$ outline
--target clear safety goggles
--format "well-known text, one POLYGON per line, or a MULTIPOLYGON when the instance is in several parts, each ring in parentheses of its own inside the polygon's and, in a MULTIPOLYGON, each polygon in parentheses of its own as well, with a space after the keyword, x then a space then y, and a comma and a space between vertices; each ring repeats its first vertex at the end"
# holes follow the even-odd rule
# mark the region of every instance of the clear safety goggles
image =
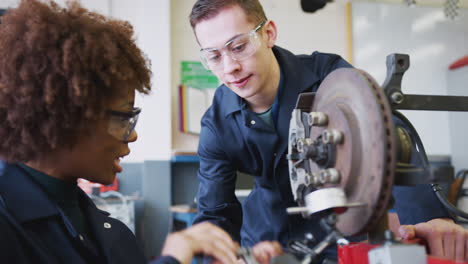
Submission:
POLYGON ((133 108, 131 112, 123 112, 111 110, 108 110, 109 120, 108 133, 118 139, 124 141, 129 141, 128 140, 135 129, 138 119, 139 113, 141 112, 141 108, 133 108))
POLYGON ((266 24, 265 20, 254 29, 247 33, 241 34, 225 43, 223 49, 211 48, 200 49, 200 55, 201 61, 205 68, 209 70, 217 70, 223 68, 223 56, 228 56, 232 59, 236 61, 240 61, 245 59, 253 55, 258 49, 261 43, 258 35, 258 31, 266 24))

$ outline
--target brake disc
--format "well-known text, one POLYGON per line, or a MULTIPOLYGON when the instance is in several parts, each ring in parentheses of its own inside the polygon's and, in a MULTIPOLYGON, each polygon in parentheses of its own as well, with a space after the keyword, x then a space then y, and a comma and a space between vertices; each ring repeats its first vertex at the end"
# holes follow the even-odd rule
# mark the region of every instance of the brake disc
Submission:
MULTIPOLYGON (((387 211, 393 183, 396 160, 396 146, 391 109, 383 90, 370 75, 360 69, 338 69, 328 75, 322 83, 316 94, 310 112, 322 112, 328 116, 328 122, 326 126, 312 126, 310 132, 310 140, 316 140, 326 128, 340 131, 344 137, 341 143, 336 145, 334 168, 340 173, 340 180, 338 184, 344 191, 349 203, 360 203, 365 205, 351 208, 339 216, 337 227, 345 236, 361 234, 368 231, 374 227, 376 223, 387 211)), ((322 170, 316 163, 310 161, 310 169, 312 173, 322 170)))

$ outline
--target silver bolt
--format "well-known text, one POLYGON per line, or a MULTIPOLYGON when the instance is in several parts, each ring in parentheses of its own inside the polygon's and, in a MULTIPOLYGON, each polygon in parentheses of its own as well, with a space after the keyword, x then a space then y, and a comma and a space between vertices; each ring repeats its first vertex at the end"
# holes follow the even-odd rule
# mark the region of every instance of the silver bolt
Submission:
POLYGON ((304 152, 306 148, 313 144, 313 143, 312 139, 308 138, 299 138, 301 139, 297 139, 296 146, 297 151, 300 153, 304 152))
POLYGON ((305 240, 309 242, 315 242, 316 240, 313 234, 311 233, 306 233, 305 236, 305 240))
POLYGON ((308 118, 308 125, 311 126, 323 126, 327 125, 328 121, 328 117, 325 113, 321 112, 310 112, 308 118))
POLYGON ((403 94, 400 92, 395 92, 391 94, 391 99, 393 103, 397 104, 401 104, 403 102, 404 98, 403 94))
POLYGON ((319 173, 320 181, 322 184, 333 183, 338 183, 340 180, 340 175, 339 171, 333 168, 328 168, 330 169, 321 170, 319 173))
POLYGON ((305 182, 308 186, 309 185, 311 181, 311 177, 310 174, 306 173, 305 174, 304 176, 305 182))
POLYGON ((316 185, 320 184, 320 179, 319 181, 320 175, 318 173, 314 172, 313 172, 311 176, 310 182, 312 185, 316 185))
POLYGON ((304 143, 305 143, 303 139, 297 139, 296 147, 298 152, 301 153, 304 151, 304 143))
POLYGON ((327 129, 329 130, 324 130, 322 133, 322 139, 325 144, 338 144, 342 143, 343 139, 343 133, 335 129, 327 129))

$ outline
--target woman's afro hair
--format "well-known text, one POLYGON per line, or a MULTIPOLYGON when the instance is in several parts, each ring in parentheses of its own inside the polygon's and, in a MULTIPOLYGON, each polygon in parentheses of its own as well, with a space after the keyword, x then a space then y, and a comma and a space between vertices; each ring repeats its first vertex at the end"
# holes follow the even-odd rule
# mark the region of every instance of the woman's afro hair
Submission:
POLYGON ((25 162, 34 160, 57 148, 72 147, 76 141, 80 127, 84 127, 105 112, 107 103, 122 94, 123 89, 134 89, 141 93, 148 93, 151 88, 150 80, 151 76, 150 65, 145 56, 135 43, 132 26, 127 22, 109 18, 87 10, 75 2, 68 3, 67 7, 62 7, 53 2, 43 2, 35 0, 22 0, 17 8, 8 10, 0 20, 0 157, 10 162, 25 162))

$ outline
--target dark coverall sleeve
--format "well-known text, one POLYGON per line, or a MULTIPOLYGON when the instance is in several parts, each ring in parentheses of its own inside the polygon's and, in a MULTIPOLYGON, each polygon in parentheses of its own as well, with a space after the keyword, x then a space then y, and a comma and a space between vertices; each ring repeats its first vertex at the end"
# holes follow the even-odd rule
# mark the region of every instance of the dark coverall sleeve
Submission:
POLYGON ((150 262, 147 264, 180 264, 180 262, 178 260, 171 256, 162 256, 158 258, 157 259, 150 262))
POLYGON ((242 210, 239 202, 235 195, 235 187, 237 172, 234 166, 222 148, 217 135, 210 120, 205 116, 202 122, 198 152, 200 160, 200 167, 198 172, 199 186, 197 197, 197 201, 198 213, 193 223, 198 223, 204 221, 208 221, 222 228, 230 234, 234 240, 240 241, 240 230, 242 223, 242 210))

